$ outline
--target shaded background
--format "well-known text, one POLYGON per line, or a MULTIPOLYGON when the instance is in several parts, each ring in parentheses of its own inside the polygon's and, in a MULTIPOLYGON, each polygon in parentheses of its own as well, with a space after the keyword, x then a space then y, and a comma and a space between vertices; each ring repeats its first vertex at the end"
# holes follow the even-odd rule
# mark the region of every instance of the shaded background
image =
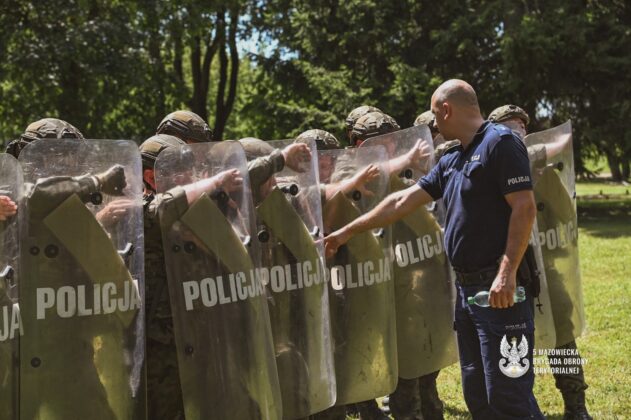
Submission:
POLYGON ((534 132, 570 119, 574 120, 577 169, 583 177, 591 174, 582 161, 600 157, 616 182, 629 178, 631 95, 631 4, 622 0, 599 1, 553 0, 386 0, 270 0, 266 1, 50 0, 29 1, 1 0, 0 11, 0 140, 6 143, 21 133, 29 122, 47 116, 65 119, 78 127, 89 138, 124 138, 140 141, 150 136, 167 112, 186 107, 205 117, 220 139, 254 136, 266 139, 288 138, 310 128, 324 128, 344 139, 343 119, 352 108, 365 103, 375 105, 395 117, 402 127, 411 125, 416 115, 429 108, 430 93, 445 79, 456 77, 469 81, 477 90, 484 113, 508 102, 523 106, 534 120, 529 129, 534 132))

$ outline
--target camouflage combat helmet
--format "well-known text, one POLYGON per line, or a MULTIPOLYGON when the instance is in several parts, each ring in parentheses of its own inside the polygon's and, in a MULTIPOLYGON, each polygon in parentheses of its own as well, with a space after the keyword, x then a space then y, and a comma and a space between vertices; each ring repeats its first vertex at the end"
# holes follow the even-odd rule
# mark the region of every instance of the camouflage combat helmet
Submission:
POLYGON ((423 125, 423 124, 427 125, 431 130, 436 129, 435 124, 435 117, 432 111, 428 110, 420 114, 415 120, 413 125, 416 126, 423 125))
POLYGON ((373 106, 363 105, 352 110, 349 114, 345 121, 345 124, 347 131, 351 131, 359 118, 369 113, 374 112, 382 112, 381 110, 373 106))
POLYGON ((187 145, 184 141, 174 136, 163 134, 157 134, 147 139, 138 147, 141 154, 143 168, 149 169, 153 169, 158 155, 164 150, 171 147, 177 147, 181 145, 187 145))
POLYGON ((304 132, 297 136, 296 141, 299 142, 307 142, 312 140, 316 143, 317 150, 324 150, 339 149, 341 146, 339 142, 334 135, 324 130, 318 129, 312 129, 304 132))
POLYGON ((76 127, 65 121, 53 118, 44 118, 28 125, 24 133, 17 139, 8 144, 6 152, 17 158, 20 153, 26 145, 38 139, 47 138, 54 139, 71 138, 84 140, 84 136, 76 127))
POLYGON ((167 134, 175 136, 185 141, 202 142, 207 142, 212 141, 213 133, 206 122, 198 115, 193 112, 184 110, 180 110, 171 113, 162 120, 157 129, 156 134, 167 134))
POLYGON ((520 118, 527 127, 530 121, 529 115, 521 108, 515 105, 505 105, 499 107, 494 110, 489 114, 488 119, 493 122, 499 123, 515 117, 520 118))
POLYGON ((266 156, 272 153, 276 149, 268 143, 260 139, 251 137, 247 137, 239 140, 244 149, 247 161, 250 161, 259 157, 266 156))
POLYGON ((351 143, 356 144, 359 140, 363 141, 369 138, 396 131, 400 129, 400 127, 394 119, 388 115, 381 112, 371 112, 359 118, 353 127, 351 134, 351 143))

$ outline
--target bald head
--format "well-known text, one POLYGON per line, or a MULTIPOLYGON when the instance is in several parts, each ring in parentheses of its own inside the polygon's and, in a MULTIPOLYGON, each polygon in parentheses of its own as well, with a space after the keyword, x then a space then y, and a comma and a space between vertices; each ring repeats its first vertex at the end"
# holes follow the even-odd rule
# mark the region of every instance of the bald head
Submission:
POLYGON ((456 79, 452 79, 445 82, 438 87, 432 96, 431 103, 431 109, 435 116, 435 121, 439 131, 446 140, 459 140, 465 145, 467 144, 484 121, 481 115, 476 93, 471 85, 462 80, 456 79))
POLYGON ((477 96, 472 86, 463 80, 455 79, 450 79, 439 86, 434 93, 433 96, 437 102, 442 103, 447 102, 453 105, 462 106, 469 106, 479 108, 477 96))

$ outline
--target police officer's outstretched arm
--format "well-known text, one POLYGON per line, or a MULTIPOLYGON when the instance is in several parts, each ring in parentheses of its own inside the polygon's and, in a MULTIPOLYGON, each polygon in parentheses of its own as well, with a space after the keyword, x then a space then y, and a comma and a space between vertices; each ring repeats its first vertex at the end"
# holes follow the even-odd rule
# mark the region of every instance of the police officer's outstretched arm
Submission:
POLYGON ((413 210, 434 200, 431 195, 417 184, 402 190, 394 193, 388 196, 374 208, 369 212, 354 220, 354 221, 324 238, 325 250, 327 258, 332 257, 336 253, 338 248, 352 238, 356 234, 372 229, 389 225, 411 213, 413 210))

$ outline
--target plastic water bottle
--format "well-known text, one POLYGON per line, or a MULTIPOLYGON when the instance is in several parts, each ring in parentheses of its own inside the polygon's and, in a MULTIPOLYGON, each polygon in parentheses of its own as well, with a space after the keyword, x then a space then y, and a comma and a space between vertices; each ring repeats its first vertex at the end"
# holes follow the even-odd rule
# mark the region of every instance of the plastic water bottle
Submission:
MULTIPOLYGON (((480 291, 474 296, 470 296, 467 300, 468 304, 471 305, 475 304, 481 307, 490 307, 489 300, 490 291, 480 291)), ((514 302, 518 303, 522 302, 526 300, 526 295, 524 287, 518 286, 514 294, 514 302)))

